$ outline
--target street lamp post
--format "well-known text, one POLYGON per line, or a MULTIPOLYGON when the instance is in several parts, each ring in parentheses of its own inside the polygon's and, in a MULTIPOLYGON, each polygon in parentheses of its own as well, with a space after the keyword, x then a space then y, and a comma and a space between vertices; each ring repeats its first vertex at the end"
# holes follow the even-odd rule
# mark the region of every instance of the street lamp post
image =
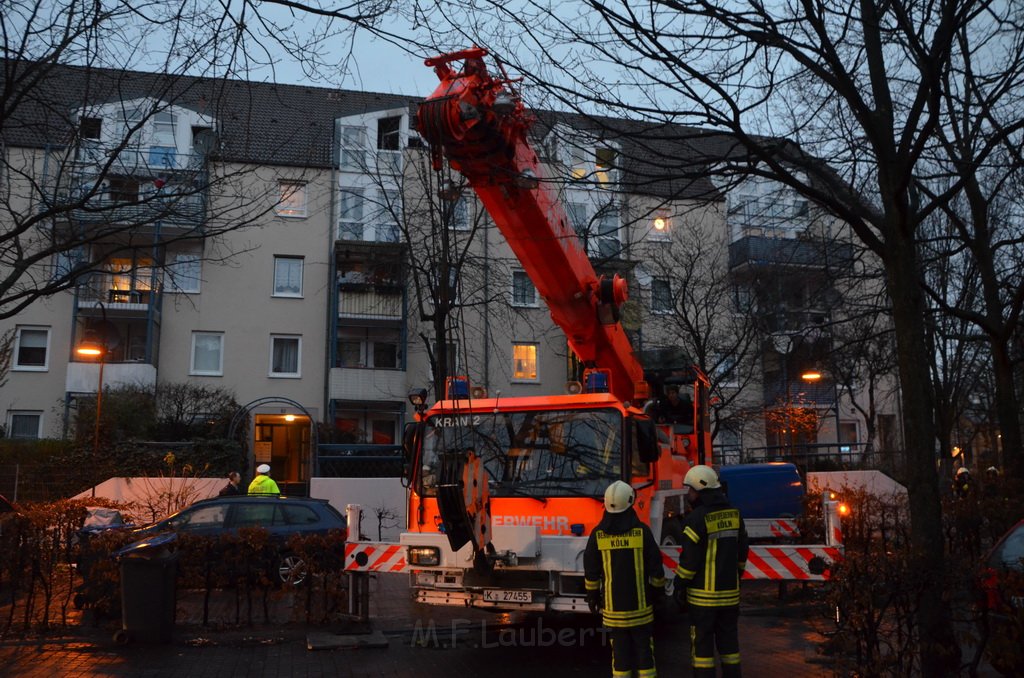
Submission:
MULTIPOLYGON (((94 466, 99 457, 100 423, 101 419, 104 370, 105 360, 107 353, 107 348, 104 342, 95 336, 90 338, 88 331, 82 342, 76 349, 76 353, 81 356, 97 358, 99 365, 99 370, 96 401, 92 451, 94 466)), ((95 481, 92 487, 92 496, 95 497, 95 481)))
MULTIPOLYGON (((836 439, 837 453, 840 458, 842 454, 841 441, 840 412, 839 408, 838 389, 833 380, 833 394, 835 414, 836 439)), ((822 374, 816 370, 810 370, 801 375, 802 380, 809 383, 814 383, 818 381, 822 378, 822 374)))

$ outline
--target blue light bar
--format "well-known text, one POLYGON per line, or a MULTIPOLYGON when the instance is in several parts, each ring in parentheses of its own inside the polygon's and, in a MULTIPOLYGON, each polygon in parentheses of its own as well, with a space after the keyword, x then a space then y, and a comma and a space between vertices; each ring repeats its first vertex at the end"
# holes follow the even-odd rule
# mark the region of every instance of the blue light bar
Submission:
POLYGON ((586 393, 601 393, 609 391, 609 376, 607 372, 599 371, 592 371, 587 373, 586 378, 586 393))
POLYGON ((468 399, 470 394, 469 378, 465 377, 449 377, 447 381, 447 399, 468 399))

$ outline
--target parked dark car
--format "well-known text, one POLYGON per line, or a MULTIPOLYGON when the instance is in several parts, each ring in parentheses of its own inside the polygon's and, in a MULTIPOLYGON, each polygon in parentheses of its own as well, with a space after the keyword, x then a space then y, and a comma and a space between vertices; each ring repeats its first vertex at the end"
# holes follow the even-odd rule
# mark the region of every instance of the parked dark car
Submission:
POLYGON ((1024 519, 1021 519, 1000 538, 986 556, 982 573, 983 606, 985 610, 990 633, 989 650, 992 666, 1003 675, 1021 675, 1017 672, 1024 663, 1024 519))
POLYGON ((156 522, 132 531, 141 539, 117 551, 118 556, 136 554, 146 549, 165 546, 171 540, 162 536, 184 532, 214 537, 243 528, 264 528, 269 532, 272 540, 279 545, 278 575, 283 583, 299 583, 304 576, 304 566, 300 559, 286 550, 285 543, 292 534, 325 534, 331 530, 345 530, 346 522, 345 517, 324 499, 292 497, 226 496, 201 500, 178 512, 156 522))

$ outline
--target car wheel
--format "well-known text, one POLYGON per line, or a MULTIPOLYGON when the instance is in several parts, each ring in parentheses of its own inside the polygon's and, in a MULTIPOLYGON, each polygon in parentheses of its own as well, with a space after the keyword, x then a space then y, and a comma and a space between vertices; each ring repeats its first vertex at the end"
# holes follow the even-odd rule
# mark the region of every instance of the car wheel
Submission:
POLYGON ((307 568, 304 560, 295 554, 285 553, 280 556, 278 566, 278 575, 282 584, 290 584, 294 586, 302 584, 305 580, 307 576, 307 568))

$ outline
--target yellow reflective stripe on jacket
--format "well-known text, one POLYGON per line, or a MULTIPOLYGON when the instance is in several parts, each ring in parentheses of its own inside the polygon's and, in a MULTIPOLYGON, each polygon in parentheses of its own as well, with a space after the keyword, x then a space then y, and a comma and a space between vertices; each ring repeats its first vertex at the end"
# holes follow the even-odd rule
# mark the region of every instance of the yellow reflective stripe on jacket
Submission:
POLYGON ((719 607, 737 605, 739 604, 740 594, 738 589, 727 591, 718 591, 689 588, 687 591, 687 599, 689 603, 700 606, 707 607, 719 607))
POLYGON ((605 609, 602 614, 604 625, 610 628, 628 628, 638 626, 649 623, 653 623, 654 617, 652 606, 648 606, 642 610, 618 612, 605 609))

